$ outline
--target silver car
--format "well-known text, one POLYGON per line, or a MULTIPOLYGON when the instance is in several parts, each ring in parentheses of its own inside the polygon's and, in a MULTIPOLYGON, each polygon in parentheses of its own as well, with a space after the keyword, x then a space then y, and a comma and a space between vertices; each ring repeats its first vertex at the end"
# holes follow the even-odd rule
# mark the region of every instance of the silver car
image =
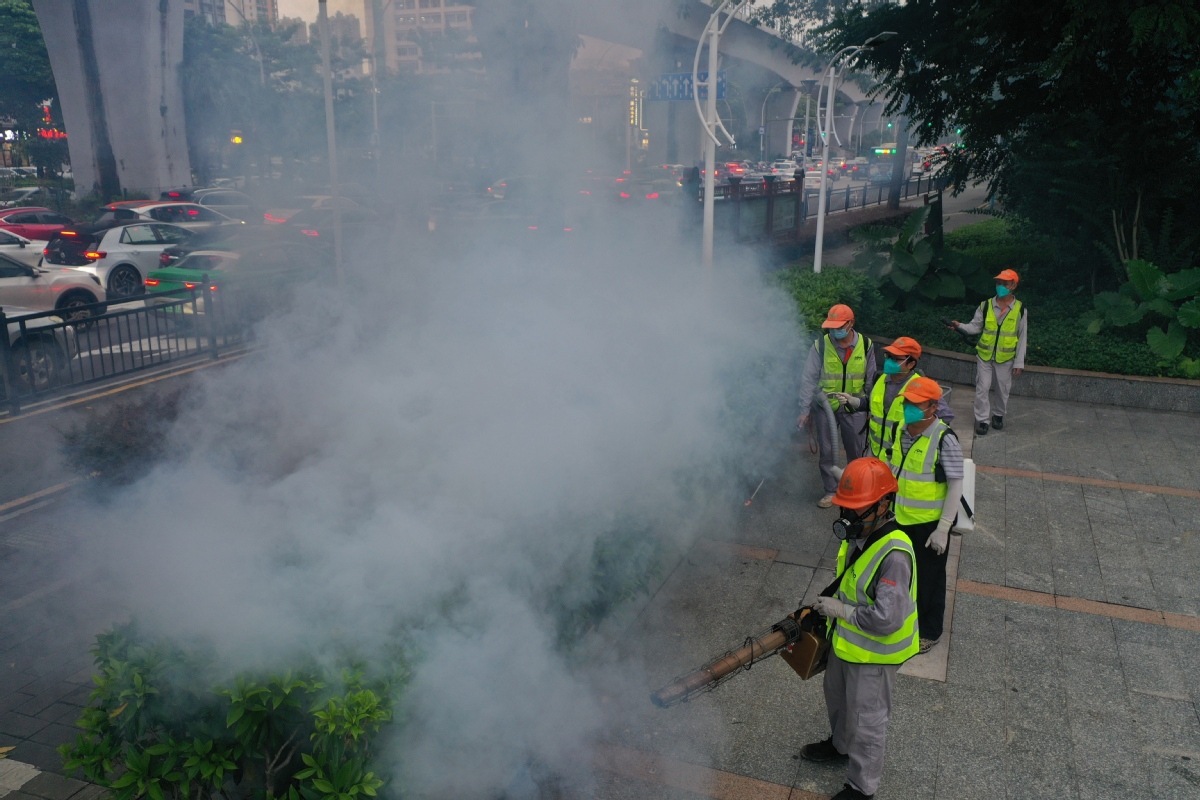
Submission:
POLYGON ((9 231, 0 230, 0 254, 6 255, 15 260, 33 266, 39 266, 43 256, 42 251, 46 245, 47 241, 32 240, 9 231))
POLYGON ((17 393, 42 392, 63 382, 67 374, 69 361, 78 355, 75 332, 72 325, 63 325, 63 319, 58 317, 40 317, 26 321, 22 333, 22 324, 13 318, 39 313, 34 309, 14 307, 5 307, 6 326, 15 375, 10 375, 10 381, 14 382, 17 393))
POLYGON ((144 279, 149 272, 159 267, 160 255, 167 247, 186 243, 194 233, 179 226, 162 223, 145 222, 110 227, 78 226, 62 230, 51 239, 44 252, 44 264, 72 268, 95 276, 104 285, 109 300, 115 302, 143 294, 145 290, 144 279))
MULTIPOLYGON (((97 277, 77 270, 55 267, 33 266, 19 262, 0 253, 0 307, 16 306, 39 311, 60 310, 66 318, 73 318, 90 313, 73 311, 81 307, 104 302, 107 297, 97 277)), ((92 313, 103 309, 94 307, 92 313)))

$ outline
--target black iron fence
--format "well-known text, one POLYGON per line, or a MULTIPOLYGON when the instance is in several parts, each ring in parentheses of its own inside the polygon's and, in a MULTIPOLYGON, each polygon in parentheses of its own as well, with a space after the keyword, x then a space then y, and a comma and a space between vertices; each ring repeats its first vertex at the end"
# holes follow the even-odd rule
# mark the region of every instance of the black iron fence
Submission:
MULTIPOLYGON (((783 180, 771 176, 765 179, 737 180, 714 187, 716 225, 739 242, 767 238, 779 241, 799 239, 805 222, 815 217, 819 208, 820 189, 805 185, 803 180, 789 179, 783 180)), ((826 214, 841 213, 887 203, 890 195, 890 184, 862 184, 834 189, 831 181, 826 188, 826 214)), ((943 176, 918 176, 901 183, 900 200, 944 190, 948 183, 943 176)), ((703 201, 703 186, 699 192, 699 199, 703 201)))
POLYGON ((60 310, 10 317, 0 308, 0 330, 7 330, 7 336, 0 336, 0 401, 13 413, 19 413, 22 405, 61 393, 72 388, 187 359, 217 359, 223 350, 245 343, 249 335, 247 308, 241 297, 205 280, 186 289, 146 294, 118 305, 97 304, 72 308, 69 319, 60 310))

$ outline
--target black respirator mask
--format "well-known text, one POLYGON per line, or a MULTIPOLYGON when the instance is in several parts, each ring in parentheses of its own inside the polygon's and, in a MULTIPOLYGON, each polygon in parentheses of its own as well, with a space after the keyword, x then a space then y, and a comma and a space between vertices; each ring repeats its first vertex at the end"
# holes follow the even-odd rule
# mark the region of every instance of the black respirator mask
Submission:
MULTIPOLYGON (((863 518, 869 515, 878 508, 878 503, 861 514, 849 509, 841 508, 842 516, 835 520, 832 526, 835 537, 840 540, 855 540, 863 537, 867 523, 863 518)), ((871 520, 872 524, 878 520, 871 520)))

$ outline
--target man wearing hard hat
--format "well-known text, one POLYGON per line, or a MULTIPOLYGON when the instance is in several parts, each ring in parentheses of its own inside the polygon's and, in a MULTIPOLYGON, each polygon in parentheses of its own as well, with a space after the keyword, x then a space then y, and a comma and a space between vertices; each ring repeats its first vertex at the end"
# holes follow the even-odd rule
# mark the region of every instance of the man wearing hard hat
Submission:
POLYGON ((892 447, 890 465, 898 480, 895 508, 896 520, 910 538, 914 547, 920 589, 916 597, 920 628, 920 653, 926 652, 936 644, 943 632, 947 575, 948 538, 962 499, 964 473, 962 449, 955 432, 935 414, 943 392, 933 379, 918 377, 909 382, 902 393, 904 422, 892 447))
POLYGON ((1027 343, 1027 317, 1022 302, 1015 298, 1014 292, 1019 282, 1019 275, 1013 269, 1005 269, 995 276, 996 295, 980 304, 971 322, 966 325, 955 320, 947 326, 967 334, 981 334, 977 344, 977 363, 974 406, 975 432, 978 436, 987 435, 989 427, 1003 431, 1005 414, 1013 378, 1023 372, 1027 343))
POLYGON ((865 447, 864 429, 867 416, 837 399, 843 395, 861 395, 874 381, 877 371, 872 341, 856 331, 854 313, 849 306, 838 304, 830 308, 826 320, 822 323, 823 335, 815 341, 802 376, 799 399, 801 412, 796 425, 802 428, 813 419, 819 455, 819 463, 824 492, 817 505, 823 508, 831 507, 838 482, 834 469, 836 438, 832 424, 837 425, 849 462, 861 456, 865 447), (826 403, 832 410, 833 424, 826 403))
POLYGON ((842 540, 837 557, 838 578, 819 597, 814 608, 828 619, 830 650, 824 680, 824 691, 832 735, 827 739, 804 746, 799 754, 807 760, 821 762, 848 761, 847 783, 831 800, 866 800, 876 793, 883 773, 886 737, 896 674, 901 664, 918 652, 918 624, 916 606, 919 578, 914 572, 915 558, 913 545, 892 514, 892 502, 899 485, 888 466, 878 459, 869 456, 850 462, 842 474, 834 499, 841 512, 833 531, 842 540))
MULTIPOLYGON (((867 445, 864 455, 872 455, 886 462, 890 461, 892 445, 896 437, 896 432, 903 424, 903 408, 902 391, 911 381, 922 374, 915 369, 922 354, 922 347, 915 339, 901 336, 882 349, 885 355, 882 373, 867 394, 855 396, 845 393, 833 393, 839 402, 857 410, 866 406, 869 410, 867 445)), ((954 413, 943 399, 938 405, 937 416, 947 422, 953 421, 954 413)))

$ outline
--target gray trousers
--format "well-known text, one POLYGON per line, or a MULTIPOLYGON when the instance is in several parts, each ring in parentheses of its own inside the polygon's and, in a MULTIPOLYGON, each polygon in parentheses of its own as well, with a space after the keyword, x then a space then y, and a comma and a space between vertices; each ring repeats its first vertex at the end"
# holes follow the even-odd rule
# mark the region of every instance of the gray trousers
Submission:
POLYGON ((974 406, 973 408, 975 422, 990 422, 990 415, 1004 417, 1012 384, 1014 359, 1001 364, 991 361, 986 362, 977 357, 974 406))
MULTIPOLYGON (((828 411, 814 403, 810 413, 810 418, 817 441, 819 454, 819 465, 825 494, 835 494, 838 482, 832 470, 837 455, 834 451, 834 436, 829 424, 828 411)), ((865 427, 869 416, 869 411, 861 411, 850 414, 838 411, 834 415, 849 462, 862 456, 867 447, 865 427)))
POLYGON ((832 744, 840 752, 849 755, 847 780, 855 789, 867 795, 875 795, 883 774, 886 735, 892 702, 894 682, 900 665, 870 665, 849 663, 842 660, 831 650, 824 678, 824 692, 832 733, 832 744))

